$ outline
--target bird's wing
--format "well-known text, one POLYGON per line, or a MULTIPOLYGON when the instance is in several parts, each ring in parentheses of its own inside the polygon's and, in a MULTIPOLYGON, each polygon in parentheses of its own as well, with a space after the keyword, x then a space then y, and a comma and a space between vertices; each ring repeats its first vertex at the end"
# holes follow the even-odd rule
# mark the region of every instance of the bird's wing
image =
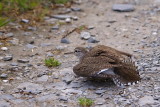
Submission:
POLYGON ((131 65, 132 67, 134 64, 133 60, 132 62, 132 57, 129 57, 125 55, 117 53, 118 52, 108 50, 97 48, 95 48, 93 49, 87 53, 87 54, 84 59, 90 56, 93 57, 97 57, 98 59, 101 55, 101 57, 108 60, 109 63, 109 61, 116 64, 120 63, 118 64, 125 64, 126 63, 131 65))
POLYGON ((118 62, 124 61, 126 59, 131 59, 132 55, 128 53, 120 51, 110 47, 102 45, 98 45, 94 47, 87 53, 86 57, 91 56, 95 57, 100 56, 104 56, 112 59, 118 62))
POLYGON ((122 66, 114 69, 114 72, 121 77, 122 77, 124 81, 129 82, 133 82, 141 80, 140 79, 140 77, 139 72, 138 72, 136 67, 132 65, 128 64, 126 64, 122 66))
POLYGON ((95 64, 92 63, 90 64, 81 63, 79 64, 74 67, 73 68, 74 73, 80 76, 85 77, 105 77, 103 78, 115 76, 113 70, 112 72, 112 68, 122 66, 120 65, 105 64, 99 64, 101 65, 97 64, 99 65, 95 64))
POLYGON ((83 58, 83 61, 82 59, 81 63, 90 64, 111 64, 116 63, 115 60, 105 56, 98 56, 96 57, 87 57, 83 58))
POLYGON ((93 57, 97 58, 104 57, 102 58, 108 60, 108 62, 117 63, 122 63, 125 58, 115 53, 112 53, 105 50, 99 49, 93 49, 91 50, 82 58, 85 59, 88 57, 93 57))
POLYGON ((130 57, 132 57, 132 54, 121 51, 115 49, 111 47, 103 45, 98 45, 93 48, 91 49, 99 49, 104 50, 111 53, 115 53, 123 55, 130 57))

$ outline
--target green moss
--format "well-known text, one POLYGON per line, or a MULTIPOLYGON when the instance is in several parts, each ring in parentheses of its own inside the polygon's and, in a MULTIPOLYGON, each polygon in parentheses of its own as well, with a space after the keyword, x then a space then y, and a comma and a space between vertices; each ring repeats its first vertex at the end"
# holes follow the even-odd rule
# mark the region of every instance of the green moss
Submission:
POLYGON ((79 101, 79 105, 83 107, 89 107, 95 102, 93 100, 86 98, 79 98, 78 101, 79 101))
POLYGON ((57 60, 55 60, 55 59, 51 57, 52 58, 45 59, 45 65, 48 67, 55 67, 60 65, 61 63, 57 60))
POLYGON ((65 4, 71 0, 52 0, 57 4, 65 4))
POLYGON ((80 25, 78 29, 81 30, 81 31, 86 29, 86 26, 84 25, 81 26, 80 25))

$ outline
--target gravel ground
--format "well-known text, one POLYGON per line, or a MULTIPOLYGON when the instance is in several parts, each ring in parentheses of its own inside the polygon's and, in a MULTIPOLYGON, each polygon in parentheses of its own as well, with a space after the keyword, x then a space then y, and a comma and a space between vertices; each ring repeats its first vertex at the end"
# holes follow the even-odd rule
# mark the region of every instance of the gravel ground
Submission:
MULTIPOLYGON (((95 100, 92 107, 160 107, 160 39, 160 0, 100 0, 102 1, 94 0, 81 0, 81 2, 77 2, 70 8, 62 7, 53 12, 49 17, 45 17, 45 22, 41 26, 35 27, 31 26, 23 30, 19 30, 20 25, 16 23, 12 23, 13 29, 11 32, 0 32, 0 36, 10 37, 9 42, 12 45, 7 47, 2 47, 3 43, 0 43, 1 48, 0 53, 0 107, 79 107, 78 98, 85 97, 95 100), (136 57, 136 61, 142 80, 138 84, 126 87, 123 89, 115 86, 113 82, 109 80, 105 82, 99 82, 87 80, 83 78, 76 77, 72 69, 78 60, 73 54, 69 54, 76 46, 91 47, 99 44, 106 45, 132 54, 136 57), (49 68, 44 65, 44 59, 48 57, 53 57, 62 63, 59 67, 49 68), (114 5, 116 4, 128 4, 126 5, 114 5)), ((26 25, 29 22, 25 20, 26 25)))

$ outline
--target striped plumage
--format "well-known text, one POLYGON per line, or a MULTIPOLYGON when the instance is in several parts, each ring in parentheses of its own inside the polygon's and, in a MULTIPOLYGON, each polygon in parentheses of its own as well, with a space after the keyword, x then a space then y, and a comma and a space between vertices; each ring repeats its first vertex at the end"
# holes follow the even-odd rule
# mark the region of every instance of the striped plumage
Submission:
POLYGON ((79 47, 75 48, 75 52, 76 56, 78 56, 80 60, 79 64, 78 64, 72 68, 75 74, 83 77, 102 78, 112 78, 112 79, 116 85, 120 86, 124 85, 128 85, 133 84, 140 80, 140 77, 138 73, 137 68, 131 58, 132 58, 132 55, 124 52, 119 51, 110 47, 102 45, 98 45, 89 50, 85 49, 86 48, 79 47))

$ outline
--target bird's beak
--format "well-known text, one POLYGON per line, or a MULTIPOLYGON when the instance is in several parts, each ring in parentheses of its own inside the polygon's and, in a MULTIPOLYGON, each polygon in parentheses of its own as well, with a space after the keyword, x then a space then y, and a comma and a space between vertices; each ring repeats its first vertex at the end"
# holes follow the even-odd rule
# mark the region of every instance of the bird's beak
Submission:
POLYGON ((74 54, 74 52, 65 52, 67 53, 63 53, 66 54, 74 54))

